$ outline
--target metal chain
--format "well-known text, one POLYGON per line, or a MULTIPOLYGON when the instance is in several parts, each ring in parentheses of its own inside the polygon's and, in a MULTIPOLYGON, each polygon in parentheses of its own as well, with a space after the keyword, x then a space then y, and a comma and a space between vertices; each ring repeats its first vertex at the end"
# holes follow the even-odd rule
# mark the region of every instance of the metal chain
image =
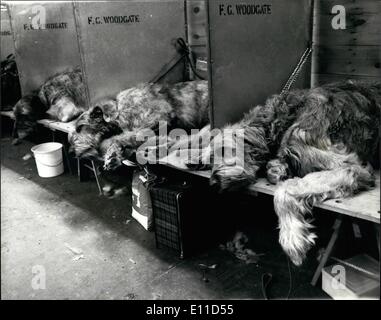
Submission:
POLYGON ((312 51, 312 47, 308 47, 304 52, 294 70, 288 79, 281 92, 281 95, 283 95, 289 91, 291 87, 294 83, 299 75, 302 68, 308 59, 312 51))

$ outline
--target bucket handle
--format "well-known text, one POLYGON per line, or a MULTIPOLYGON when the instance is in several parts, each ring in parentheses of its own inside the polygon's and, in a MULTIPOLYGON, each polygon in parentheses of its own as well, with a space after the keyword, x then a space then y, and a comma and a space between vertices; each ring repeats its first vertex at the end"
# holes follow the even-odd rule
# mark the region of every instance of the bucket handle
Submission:
POLYGON ((57 163, 53 165, 49 164, 45 164, 42 162, 36 159, 35 159, 38 163, 48 167, 56 167, 63 163, 63 160, 61 160, 57 163))

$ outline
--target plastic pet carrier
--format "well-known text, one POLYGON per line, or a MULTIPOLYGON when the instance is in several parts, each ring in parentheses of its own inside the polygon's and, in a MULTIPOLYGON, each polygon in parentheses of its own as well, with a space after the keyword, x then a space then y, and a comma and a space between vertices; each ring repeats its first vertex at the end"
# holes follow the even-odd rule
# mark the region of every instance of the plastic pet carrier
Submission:
POLYGON ((216 210, 211 209, 213 201, 213 195, 205 189, 192 186, 186 184, 165 182, 154 186, 150 189, 154 220, 156 244, 157 248, 167 248, 172 250, 178 254, 180 258, 184 258, 197 251, 204 249, 212 243, 216 238, 213 229, 213 216, 216 210))

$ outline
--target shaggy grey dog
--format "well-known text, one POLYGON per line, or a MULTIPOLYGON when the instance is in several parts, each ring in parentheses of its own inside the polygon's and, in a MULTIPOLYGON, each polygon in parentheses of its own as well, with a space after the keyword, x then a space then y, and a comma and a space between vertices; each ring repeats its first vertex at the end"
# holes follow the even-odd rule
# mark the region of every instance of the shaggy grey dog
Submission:
POLYGON ((211 184, 216 185, 223 190, 229 190, 255 182, 258 172, 267 170, 268 181, 279 185, 274 196, 275 210, 279 218, 280 237, 279 242, 295 265, 300 265, 306 256, 307 252, 314 243, 316 236, 311 230, 311 212, 314 205, 327 199, 351 196, 356 193, 373 187, 375 182, 372 168, 379 167, 380 118, 381 102, 381 82, 366 82, 348 81, 325 85, 307 90, 295 90, 282 95, 276 95, 268 99, 264 105, 253 108, 240 122, 225 128, 234 131, 244 129, 244 144, 243 161, 232 161, 228 158, 224 162, 214 163, 213 156, 214 147, 209 147, 202 152, 201 156, 191 160, 189 166, 195 168, 212 168, 211 184))
POLYGON ((48 107, 47 114, 53 119, 63 122, 67 122, 76 118, 88 108, 86 100, 85 88, 82 77, 82 73, 79 67, 73 70, 69 70, 57 74, 49 78, 41 87, 38 95, 43 104, 48 107))
MULTIPOLYGON (((201 128, 209 122, 208 91, 207 81, 190 81, 173 84, 155 84, 145 83, 121 92, 117 95, 116 100, 118 113, 115 118, 115 122, 120 129, 116 129, 112 135, 106 127, 110 125, 105 122, 98 124, 96 137, 90 131, 77 131, 70 141, 78 157, 87 154, 97 154, 99 158, 103 158, 105 169, 112 170, 120 166, 123 160, 133 155, 138 147, 145 141, 139 141, 138 136, 148 129, 157 131, 161 122, 165 122, 169 129, 174 128, 181 128, 187 130, 195 128, 201 128), (102 133, 104 130, 110 133, 108 138, 102 133)), ((86 119, 87 125, 82 121, 91 111, 85 113, 78 119, 77 127, 91 127, 93 121, 91 117, 86 119)))
POLYGON ((43 85, 37 90, 21 98, 14 107, 14 113, 16 121, 16 130, 20 139, 24 138, 34 131, 38 120, 48 116, 52 119, 63 122, 67 122, 74 119, 87 109, 85 90, 82 78, 82 74, 80 68, 75 68, 59 73, 47 79, 43 85))
POLYGON ((94 160, 102 160, 101 156, 106 150, 101 150, 101 142, 105 139, 107 139, 115 135, 122 133, 123 131, 117 122, 111 119, 115 118, 116 108, 116 102, 112 100, 106 100, 98 102, 93 108, 85 112, 77 119, 75 132, 69 133, 68 140, 71 145, 70 151, 75 153, 76 157, 86 158, 94 160))

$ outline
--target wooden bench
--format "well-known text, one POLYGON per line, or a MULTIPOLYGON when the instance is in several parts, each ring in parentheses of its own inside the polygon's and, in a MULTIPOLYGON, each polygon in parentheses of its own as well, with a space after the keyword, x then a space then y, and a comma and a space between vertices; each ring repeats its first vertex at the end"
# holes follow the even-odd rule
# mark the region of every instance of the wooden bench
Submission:
MULTIPOLYGON (((335 246, 344 217, 356 218, 368 221, 374 223, 376 234, 378 249, 380 253, 380 232, 379 228, 380 222, 380 175, 377 171, 376 178, 376 184, 375 188, 369 191, 360 193, 352 197, 341 199, 331 199, 315 206, 336 214, 337 216, 333 226, 333 232, 323 255, 312 279, 311 284, 316 285, 322 270, 330 257, 335 246)), ((191 171, 185 166, 185 161, 188 157, 188 150, 182 150, 177 152, 173 152, 159 160, 159 164, 167 166, 202 177, 209 179, 211 175, 211 171, 191 171)), ((250 194, 262 193, 273 196, 277 186, 269 183, 267 179, 261 178, 256 183, 249 186, 246 191, 250 194)))
MULTIPOLYGON (((75 131, 75 120, 70 122, 65 123, 50 119, 39 119, 41 120, 37 120, 37 123, 51 130, 52 132, 57 131, 63 132, 68 134, 71 132, 75 131)), ((7 117, 13 120, 15 120, 15 116, 13 112, 14 111, 2 111, 0 112, 1 116, 7 117)))
POLYGON ((61 122, 49 119, 42 119, 37 121, 37 123, 38 123, 49 129, 54 133, 56 131, 58 131, 63 132, 68 134, 75 131, 75 120, 70 122, 64 123, 66 122, 61 122))

